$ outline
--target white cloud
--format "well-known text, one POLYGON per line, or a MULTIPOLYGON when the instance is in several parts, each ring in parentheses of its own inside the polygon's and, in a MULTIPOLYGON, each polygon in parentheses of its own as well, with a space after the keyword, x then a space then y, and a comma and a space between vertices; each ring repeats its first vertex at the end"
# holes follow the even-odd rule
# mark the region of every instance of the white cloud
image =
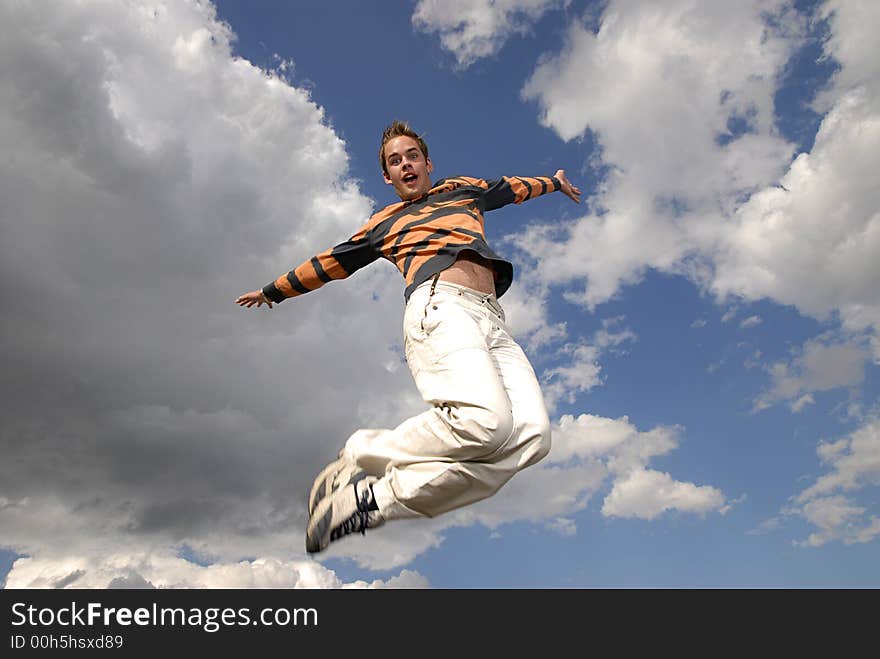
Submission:
MULTIPOLYGON (((314 475, 363 421, 364 391, 378 407, 411 408, 412 381, 405 368, 390 372, 402 314, 400 276, 381 265, 271 310, 242 310, 233 300, 347 236, 368 217, 372 205, 349 177, 345 147, 309 94, 231 54, 231 33, 207 3, 82 3, 0 3, 0 198, 0 297, 7 306, 22 299, 39 300, 0 326, 3 371, 0 375, 0 484, 0 535, 3 545, 31 558, 14 569, 13 584, 28 564, 57 577, 66 569, 67 557, 89 557, 79 568, 99 580, 101 557, 168 554, 168 548, 185 543, 220 566, 235 566, 242 557, 263 556, 267 566, 304 566, 305 495, 314 475)), ((152 564, 147 580, 164 584, 162 571, 191 568, 165 559, 152 564)), ((238 574, 226 568, 198 574, 238 574)))
POLYGON ((600 351, 596 346, 582 344, 569 344, 563 349, 563 353, 568 357, 565 364, 545 370, 542 376, 542 389, 548 410, 555 410, 560 401, 574 403, 578 396, 601 384, 602 380, 600 375, 601 367, 598 362, 600 351))
POLYGON ((557 518, 548 523, 547 527, 561 535, 569 537, 576 535, 577 531, 576 524, 572 519, 566 518, 557 518))
POLYGON ((873 516, 866 522, 861 522, 866 509, 855 504, 844 496, 837 495, 812 499, 800 508, 799 513, 806 520, 820 529, 810 534, 804 541, 795 541, 795 545, 817 547, 839 539, 847 545, 868 542, 880 535, 880 518, 873 516))
POLYGON ((622 316, 607 318, 602 320, 602 328, 596 332, 593 338, 593 343, 601 349, 614 351, 619 350, 619 346, 627 342, 637 340, 637 336, 631 329, 627 328, 617 329, 626 319, 622 316))
POLYGON ((596 34, 577 22, 570 29, 563 50, 544 59, 523 88, 523 97, 538 101, 542 121, 567 141, 584 135, 588 129, 595 134, 608 175, 590 200, 594 212, 547 237, 543 226, 524 232, 519 247, 548 265, 541 273, 548 282, 558 284, 586 280, 584 289, 567 297, 591 307, 612 298, 621 286, 638 282, 647 267, 705 277, 705 271, 692 257, 714 247, 720 218, 731 211, 740 195, 777 180, 788 163, 792 147, 779 137, 773 125, 773 96, 775 81, 797 41, 802 23, 778 3, 729 3, 709 5, 681 1, 672 3, 609 2, 596 34), (749 125, 745 134, 730 134, 729 122, 739 119, 749 125), (764 13, 779 15, 776 29, 765 25, 764 13))
POLYGON ((478 522, 492 529, 514 521, 527 521, 535 523, 549 524, 554 530, 559 531, 557 520, 583 510, 591 498, 602 485, 608 473, 604 465, 594 460, 578 460, 566 465, 555 464, 552 454, 542 463, 521 472, 504 486, 495 496, 454 514, 458 523, 478 522))
POLYGON ((478 60, 496 54, 512 34, 523 34, 527 32, 530 24, 537 21, 546 11, 569 5, 570 0, 420 0, 413 13, 412 22, 416 29, 428 33, 438 33, 443 47, 455 57, 459 68, 466 68, 478 60))
MULTIPOLYGON (((880 360, 880 259, 880 190, 875 181, 880 159, 880 58, 872 28, 880 19, 878 3, 827 2, 819 12, 829 18, 830 36, 825 50, 840 66, 828 90, 818 96, 816 108, 825 114, 811 151, 796 156, 774 128, 773 95, 788 58, 800 42, 804 22, 779 4, 737 3, 718 4, 610 2, 595 33, 574 24, 564 47, 540 64, 523 90, 524 98, 538 101, 542 122, 568 141, 593 131, 608 173, 589 201, 591 213, 560 227, 530 227, 513 242, 540 265, 537 273, 545 286, 584 285, 565 297, 591 308, 617 295, 622 287, 637 283, 647 268, 684 274, 715 294, 719 301, 771 299, 823 320, 839 318, 845 332, 809 341, 790 361, 771 365, 771 386, 754 401, 756 411, 784 401, 797 413, 814 403, 817 392, 861 386, 869 354, 862 333, 868 331, 875 361, 880 360), (746 117, 750 129, 744 135, 724 135, 729 120, 746 117), (776 27, 768 27, 761 12, 777 13, 776 27), (726 40, 742 40, 743 48, 726 40)), ((849 543, 875 537, 877 522, 856 506, 833 499, 804 503, 800 512, 822 529, 808 541, 818 545, 838 537, 849 543)), ((620 485, 604 511, 629 510, 617 499, 630 493, 633 509, 648 517, 663 507, 647 505, 637 497, 644 482, 660 490, 664 476, 646 471, 620 485)), ((721 320, 731 322, 738 309, 732 305, 721 320)), ((671 498, 688 488, 665 487, 671 498)), ((822 478, 822 485, 842 476, 822 478)), ((746 318, 744 328, 757 322, 746 318)))
POLYGON ((634 470, 616 480, 602 507, 602 514, 608 516, 633 517, 650 520, 669 510, 702 514, 715 511, 724 512, 724 495, 716 488, 675 481, 667 474, 652 470, 634 470))
POLYGON ((791 504, 782 509, 783 514, 800 517, 818 528, 805 539, 795 543, 801 546, 818 547, 833 541, 841 541, 846 544, 863 543, 868 542, 880 535, 880 519, 877 514, 873 514, 869 505, 860 505, 851 498, 864 489, 880 484, 880 421, 875 417, 868 420, 849 435, 839 440, 818 443, 817 454, 821 462, 828 470, 805 489, 792 498, 791 504))
POLYGON ((815 107, 825 114, 811 152, 796 155, 775 127, 774 95, 791 54, 802 44, 807 19, 783 2, 700 3, 611 0, 605 9, 596 32, 576 21, 560 51, 548 53, 523 88, 524 99, 537 101, 541 121, 566 141, 594 133, 608 174, 590 199, 591 213, 558 228, 530 227, 515 244, 545 266, 539 272, 546 285, 580 285, 566 297, 592 308, 616 295, 621 287, 638 282, 647 268, 686 275, 722 300, 769 298, 821 319, 838 317, 849 332, 871 331, 875 358, 880 360, 880 288, 873 284, 880 278, 880 191, 874 175, 880 165, 880 60, 872 28, 880 19, 878 3, 828 1, 818 8, 816 18, 827 18, 830 31, 825 52, 841 66, 827 89, 818 94, 815 107), (744 132, 729 130, 736 123, 747 126, 744 132))
POLYGON ((793 412, 800 412, 804 409, 809 405, 815 404, 814 398, 812 394, 804 394, 799 398, 791 403, 791 408, 793 412))
POLYGON ((784 188, 768 188, 755 194, 738 210, 732 223, 724 231, 724 245, 716 258, 717 272, 712 288, 720 295, 731 293, 752 298, 770 297, 782 303, 796 305, 802 312, 826 319, 833 310, 840 310, 845 323, 853 329, 862 329, 877 322, 880 305, 880 293, 872 284, 880 275, 875 254, 880 245, 880 195, 869 174, 880 162, 880 108, 870 105, 868 93, 857 88, 841 97, 823 121, 811 153, 799 155, 781 181, 784 188))
POLYGON ((547 307, 549 292, 546 286, 542 286, 539 280, 532 276, 530 268, 525 264, 522 268, 523 274, 505 295, 503 301, 507 322, 513 334, 529 353, 533 353, 554 343, 565 339, 569 333, 565 322, 550 323, 547 307))
POLYGON ((585 343, 566 343, 556 354, 564 359, 564 363, 544 370, 541 376, 542 388, 546 404, 551 413, 555 411, 560 402, 574 403, 578 396, 603 383, 599 361, 603 355, 620 351, 620 346, 627 342, 636 340, 636 334, 627 328, 617 329, 618 325, 622 322, 623 318, 611 318, 602 320, 602 327, 585 343))
POLYGON ((724 513, 728 507, 725 496, 718 488, 674 480, 670 475, 648 468, 651 459, 668 453, 678 447, 679 428, 658 427, 650 431, 640 433, 626 418, 612 419, 583 415, 576 418, 565 414, 554 429, 554 448, 548 459, 554 462, 565 462, 576 456, 582 459, 597 460, 605 465, 612 480, 610 491, 603 501, 602 514, 608 516, 633 517, 650 520, 669 510, 703 515, 713 511, 724 513))
POLYGON ((760 367, 760 360, 763 354, 760 349, 756 349, 753 353, 746 358, 743 364, 745 368, 750 370, 756 368, 760 367))
POLYGON ((860 342, 837 342, 829 343, 821 339, 814 339, 806 342, 790 362, 777 362, 765 368, 772 378, 772 386, 755 400, 755 410, 765 409, 781 401, 788 401, 793 411, 800 411, 806 405, 814 402, 813 394, 845 387, 855 387, 861 385, 865 376, 865 364, 869 356, 867 348, 860 342))
POLYGON ((880 292, 873 284, 880 276, 880 266, 874 255, 880 246, 880 193, 872 175, 880 164, 880 61, 872 27, 880 18, 880 6, 873 2, 824 2, 819 13, 829 19, 830 35, 825 45, 826 54, 841 65, 829 89, 820 94, 816 107, 825 114, 811 152, 798 155, 781 182, 784 188, 768 188, 756 194, 738 210, 724 237, 725 246, 719 255, 717 275, 712 287, 720 294, 733 293, 753 298, 767 296, 822 319, 839 310, 844 325, 851 330, 880 327, 880 292))
POLYGON ((831 469, 830 473, 823 476, 796 497, 796 502, 802 503, 820 495, 826 495, 836 491, 850 491, 857 490, 867 485, 880 485, 880 421, 873 419, 845 438, 834 442, 823 442, 818 445, 817 453, 822 463, 831 469))
POLYGON ((386 581, 343 583, 328 569, 313 561, 296 561, 284 562, 273 559, 258 559, 233 563, 202 566, 172 555, 150 554, 115 554, 98 557, 76 557, 66 556, 56 559, 21 558, 16 561, 7 577, 7 588, 188 588, 276 589, 281 588, 428 588, 429 582, 419 573, 406 570, 386 581))
POLYGON ((763 535, 774 531, 780 527, 781 523, 780 518, 776 517, 772 517, 762 522, 756 527, 745 532, 748 535, 763 535))
POLYGON ((740 324, 740 328, 745 329, 755 327, 759 325, 763 322, 761 318, 757 315, 753 315, 743 320, 740 324))

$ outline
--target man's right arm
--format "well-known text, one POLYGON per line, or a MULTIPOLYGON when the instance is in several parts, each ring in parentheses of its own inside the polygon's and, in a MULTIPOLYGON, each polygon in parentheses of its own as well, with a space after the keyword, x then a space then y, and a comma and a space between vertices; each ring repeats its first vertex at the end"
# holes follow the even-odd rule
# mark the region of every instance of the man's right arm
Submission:
POLYGON ((307 260, 292 270, 264 286, 262 292, 267 301, 278 303, 288 298, 298 296, 314 290, 333 280, 343 279, 380 257, 369 242, 366 226, 350 239, 307 260))
POLYGON ((370 222, 348 240, 307 260, 294 269, 271 282, 262 288, 239 296, 236 300, 236 304, 248 308, 265 304, 271 309, 274 303, 279 303, 285 299, 298 296, 316 289, 329 281, 346 278, 362 267, 377 259, 380 255, 373 247, 369 240, 370 222))

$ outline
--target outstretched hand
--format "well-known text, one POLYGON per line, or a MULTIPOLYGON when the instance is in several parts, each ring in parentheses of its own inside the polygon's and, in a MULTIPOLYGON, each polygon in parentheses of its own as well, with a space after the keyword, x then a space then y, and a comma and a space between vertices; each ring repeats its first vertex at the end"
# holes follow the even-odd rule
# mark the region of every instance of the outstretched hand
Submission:
POLYGON ((239 296, 236 300, 236 304, 249 308, 256 304, 258 308, 263 304, 268 305, 269 309, 272 309, 272 302, 263 294, 262 290, 256 290, 239 296))
POLYGON ((555 176, 560 182, 562 192, 576 203, 580 203, 580 198, 581 190, 570 183, 565 174, 564 170, 560 169, 556 172, 555 176))

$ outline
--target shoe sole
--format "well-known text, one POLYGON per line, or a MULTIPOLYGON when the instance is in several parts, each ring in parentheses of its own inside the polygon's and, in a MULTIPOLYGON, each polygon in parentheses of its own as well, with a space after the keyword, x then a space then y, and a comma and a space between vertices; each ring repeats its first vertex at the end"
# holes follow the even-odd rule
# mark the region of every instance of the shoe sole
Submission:
POLYGON ((315 479, 309 497, 308 505, 309 517, 313 516, 318 503, 336 491, 361 480, 368 475, 362 470, 354 470, 356 468, 339 458, 325 467, 315 479), (340 474, 348 468, 352 471, 344 481, 336 482, 340 474), (326 487, 330 482, 330 488, 326 487))
POLYGON ((332 498, 326 497, 319 501, 315 508, 315 512, 310 519, 307 529, 306 538, 306 551, 310 554, 318 553, 326 548, 329 544, 329 527, 332 517, 332 498), (322 541, 326 536, 326 541, 322 541))
MULTIPOLYGON (((306 538, 306 551, 311 555, 322 551, 334 541, 331 525, 333 521, 333 510, 334 496, 330 495, 320 500, 317 505, 307 527, 306 538)), ((381 516, 375 515, 371 523, 365 528, 377 528, 386 522, 381 516)), ((354 489, 352 496, 357 497, 357 487, 349 483, 354 489)), ((364 476, 357 481, 367 477, 364 472, 358 472, 364 476)), ((355 506, 351 513, 355 512, 359 506, 355 506)), ((372 478, 370 484, 378 479, 372 478)), ((336 541, 342 537, 336 537, 336 541)), ((337 524, 342 525, 338 520, 337 524)))

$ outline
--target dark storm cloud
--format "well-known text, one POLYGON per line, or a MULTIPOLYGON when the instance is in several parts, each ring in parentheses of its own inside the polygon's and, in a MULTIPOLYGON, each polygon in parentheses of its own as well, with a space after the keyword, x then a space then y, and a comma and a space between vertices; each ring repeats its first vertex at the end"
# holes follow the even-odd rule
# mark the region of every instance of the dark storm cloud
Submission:
POLYGON ((322 293, 322 300, 284 304, 270 312, 241 309, 232 303, 239 293, 256 288, 352 231, 368 214, 371 206, 343 176, 348 168, 344 148, 306 93, 283 84, 230 54, 228 30, 213 20, 212 8, 178 4, 156 11, 114 3, 87 5, 26 3, 0 7, 0 136, 5 147, 0 164, 0 300, 5 311, 0 333, 0 452, 0 523, 4 543, 24 554, 88 552, 99 540, 107 547, 205 545, 210 537, 215 555, 259 555, 282 543, 286 554, 300 553, 285 537, 304 526, 304 504, 311 478, 358 424, 358 404, 369 386, 378 381, 394 390, 409 383, 383 367, 385 347, 396 340, 401 295, 382 271, 366 276, 379 301, 342 287, 322 293))

